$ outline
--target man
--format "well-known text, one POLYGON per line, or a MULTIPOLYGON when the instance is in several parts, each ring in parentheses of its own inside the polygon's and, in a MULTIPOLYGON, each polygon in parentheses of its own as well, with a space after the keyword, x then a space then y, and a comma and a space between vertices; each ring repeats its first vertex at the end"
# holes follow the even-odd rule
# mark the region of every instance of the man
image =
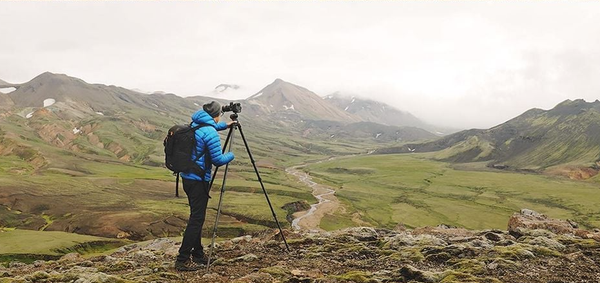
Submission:
POLYGON ((213 101, 203 105, 203 109, 198 111, 192 115, 192 127, 202 124, 208 124, 208 126, 201 127, 195 131, 196 147, 192 154, 192 159, 196 160, 197 165, 205 171, 203 175, 196 173, 182 173, 183 189, 187 195, 190 207, 190 215, 188 223, 185 230, 183 239, 175 265, 175 268, 179 271, 193 271, 198 270, 201 266, 206 264, 207 260, 201 244, 201 233, 206 214, 206 210, 209 196, 209 182, 211 179, 211 173, 212 165, 221 166, 230 162, 235 158, 232 152, 222 154, 221 142, 217 131, 225 130, 236 122, 220 122, 221 114, 221 105, 217 102, 213 101))

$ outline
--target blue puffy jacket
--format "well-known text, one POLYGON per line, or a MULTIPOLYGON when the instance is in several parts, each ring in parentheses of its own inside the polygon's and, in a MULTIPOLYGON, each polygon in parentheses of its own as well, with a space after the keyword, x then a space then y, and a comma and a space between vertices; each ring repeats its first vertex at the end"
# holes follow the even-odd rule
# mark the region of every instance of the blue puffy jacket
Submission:
POLYGON ((192 128, 200 124, 207 124, 211 126, 207 126, 201 127, 195 131, 196 143, 196 151, 192 153, 192 160, 196 160, 198 154, 202 154, 205 149, 205 144, 208 148, 208 154, 210 154, 210 163, 205 165, 206 154, 200 157, 196 162, 198 165, 206 171, 205 175, 202 177, 192 173, 181 173, 182 178, 200 181, 210 181, 212 165, 221 166, 228 163, 234 159, 234 155, 230 152, 222 154, 220 135, 216 132, 227 129, 227 122, 222 122, 216 123, 213 118, 208 113, 203 110, 200 110, 192 115, 192 128))

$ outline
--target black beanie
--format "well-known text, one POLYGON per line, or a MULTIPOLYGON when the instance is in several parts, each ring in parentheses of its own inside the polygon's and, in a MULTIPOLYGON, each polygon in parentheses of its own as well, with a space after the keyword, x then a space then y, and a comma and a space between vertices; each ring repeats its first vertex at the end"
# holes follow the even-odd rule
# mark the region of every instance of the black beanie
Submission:
POLYGON ((210 116, 214 118, 220 115, 221 113, 221 106, 218 102, 214 101, 209 102, 211 103, 207 103, 203 105, 203 110, 207 112, 210 116))

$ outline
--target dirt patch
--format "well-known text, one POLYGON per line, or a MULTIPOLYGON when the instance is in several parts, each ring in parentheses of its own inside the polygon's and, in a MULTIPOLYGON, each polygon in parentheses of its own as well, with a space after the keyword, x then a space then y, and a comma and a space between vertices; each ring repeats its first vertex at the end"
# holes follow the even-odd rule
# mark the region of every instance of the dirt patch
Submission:
POLYGON ((573 180, 586 180, 595 176, 599 173, 599 170, 588 167, 567 166, 565 167, 559 167, 551 168, 545 171, 544 174, 549 175, 566 177, 573 180))

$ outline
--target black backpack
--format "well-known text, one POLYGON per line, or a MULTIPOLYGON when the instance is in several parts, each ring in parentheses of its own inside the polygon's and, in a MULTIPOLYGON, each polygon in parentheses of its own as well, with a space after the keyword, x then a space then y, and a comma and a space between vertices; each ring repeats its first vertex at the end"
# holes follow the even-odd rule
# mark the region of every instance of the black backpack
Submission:
POLYGON ((200 124, 194 127, 190 125, 176 125, 170 128, 163 142, 165 154, 165 166, 173 172, 173 175, 176 175, 176 192, 175 194, 178 198, 179 194, 178 186, 179 184, 180 173, 194 173, 203 177, 206 171, 196 164, 196 161, 200 159, 203 155, 210 156, 206 153, 207 149, 206 145, 203 152, 197 155, 196 159, 192 161, 192 154, 196 149, 196 144, 195 131, 201 127, 210 126, 209 124, 200 124))

